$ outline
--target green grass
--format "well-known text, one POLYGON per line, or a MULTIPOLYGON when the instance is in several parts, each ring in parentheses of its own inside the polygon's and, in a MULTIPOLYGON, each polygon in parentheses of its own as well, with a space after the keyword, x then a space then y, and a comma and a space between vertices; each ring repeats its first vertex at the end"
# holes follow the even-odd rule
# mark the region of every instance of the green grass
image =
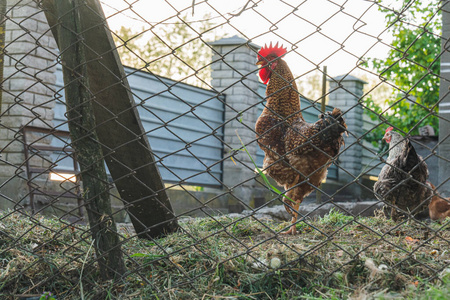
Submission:
POLYGON ((211 218, 191 218, 180 221, 182 230, 167 237, 151 241, 139 239, 124 227, 120 229, 123 250, 128 272, 124 278, 115 282, 101 282, 97 269, 88 229, 84 226, 74 227, 62 224, 58 219, 39 217, 32 220, 18 213, 6 212, 0 215, 0 297, 12 299, 22 294, 41 295, 45 292, 50 292, 58 299, 221 299, 226 296, 232 299, 345 299, 352 297, 375 299, 445 299, 450 292, 450 255, 449 251, 450 231, 448 224, 431 223, 426 226, 409 220, 398 224, 381 216, 369 218, 355 218, 332 209, 328 214, 321 218, 301 221, 297 224, 300 234, 295 236, 281 236, 276 234, 290 225, 286 222, 282 223, 266 219, 218 217, 211 218))
POLYGON ((335 226, 341 226, 349 223, 353 221, 354 217, 346 215, 338 210, 333 208, 332 208, 329 213, 324 216, 320 219, 320 223, 335 226))

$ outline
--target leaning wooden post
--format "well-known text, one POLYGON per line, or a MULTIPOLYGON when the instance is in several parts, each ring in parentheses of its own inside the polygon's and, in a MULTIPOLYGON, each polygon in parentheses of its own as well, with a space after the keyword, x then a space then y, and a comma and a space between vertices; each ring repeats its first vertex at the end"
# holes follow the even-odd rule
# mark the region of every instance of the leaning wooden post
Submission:
MULTIPOLYGON (((112 178, 133 224, 135 230, 139 237, 151 239, 175 232, 179 227, 163 182, 160 175, 157 164, 140 119, 127 78, 105 18, 99 0, 84 0, 78 9, 80 13, 81 27, 86 48, 87 70, 90 90, 95 97, 93 103, 96 125, 96 131, 102 147, 105 161, 112 178)), ((47 20, 60 48, 58 37, 58 30, 55 6, 59 1, 51 0, 41 0, 41 4, 44 9, 47 20)))
POLYGON ((81 28, 78 8, 81 0, 59 0, 55 2, 59 22, 58 37, 65 87, 67 111, 70 131, 73 146, 77 153, 77 158, 80 165, 82 182, 85 193, 85 200, 87 212, 101 275, 105 279, 111 279, 125 272, 125 267, 114 220, 111 215, 111 208, 109 196, 109 188, 106 171, 104 165, 102 149, 95 130, 95 119, 92 104, 92 97, 89 90, 89 81, 87 77, 87 69, 85 53, 85 46, 81 38, 81 28))

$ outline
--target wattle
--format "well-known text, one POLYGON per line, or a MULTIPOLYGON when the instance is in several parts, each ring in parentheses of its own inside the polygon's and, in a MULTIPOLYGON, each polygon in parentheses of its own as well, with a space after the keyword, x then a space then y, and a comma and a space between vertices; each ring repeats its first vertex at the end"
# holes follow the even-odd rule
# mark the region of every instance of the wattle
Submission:
POLYGON ((262 80, 264 84, 267 84, 270 78, 271 74, 271 72, 268 67, 264 67, 260 69, 259 74, 260 79, 262 80))

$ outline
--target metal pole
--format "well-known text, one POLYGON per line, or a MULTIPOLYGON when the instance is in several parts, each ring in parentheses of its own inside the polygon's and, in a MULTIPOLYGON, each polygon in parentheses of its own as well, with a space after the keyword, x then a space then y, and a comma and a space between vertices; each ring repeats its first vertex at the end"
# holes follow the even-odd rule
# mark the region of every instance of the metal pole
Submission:
POLYGON ((322 94, 321 105, 321 109, 322 113, 325 113, 326 105, 325 101, 326 89, 327 71, 327 66, 323 66, 322 86, 322 94))
MULTIPOLYGON (((321 107, 321 112, 324 113, 325 113, 326 107, 325 98, 326 92, 326 88, 327 70, 327 66, 323 66, 322 86, 322 90, 321 107)), ((321 193, 318 189, 316 192, 316 203, 319 204, 322 202, 321 197, 322 194, 321 193)))
MULTIPOLYGON (((4 66, 4 55, 5 41, 6 19, 6 12, 7 0, 0 0, 0 88, 3 92, 3 84, 4 78, 3 74, 4 66)), ((2 107, 2 92, 0 92, 0 115, 1 117, 2 107)))
POLYGON ((442 27, 441 50, 442 54, 440 58, 440 74, 441 78, 440 82, 439 103, 439 113, 440 117, 439 124, 439 141, 438 152, 441 158, 439 164, 439 180, 438 184, 444 183, 439 190, 443 195, 448 196, 450 195, 450 133, 450 93, 449 89, 450 85, 450 0, 444 0, 442 3, 442 27))

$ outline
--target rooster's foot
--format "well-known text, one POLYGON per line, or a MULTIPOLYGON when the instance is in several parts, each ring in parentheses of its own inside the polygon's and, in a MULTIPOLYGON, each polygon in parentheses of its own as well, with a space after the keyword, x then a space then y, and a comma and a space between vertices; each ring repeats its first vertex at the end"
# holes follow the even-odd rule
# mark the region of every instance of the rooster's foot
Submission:
POLYGON ((289 230, 282 232, 279 234, 286 235, 295 235, 297 234, 297 230, 295 225, 292 225, 289 230))

